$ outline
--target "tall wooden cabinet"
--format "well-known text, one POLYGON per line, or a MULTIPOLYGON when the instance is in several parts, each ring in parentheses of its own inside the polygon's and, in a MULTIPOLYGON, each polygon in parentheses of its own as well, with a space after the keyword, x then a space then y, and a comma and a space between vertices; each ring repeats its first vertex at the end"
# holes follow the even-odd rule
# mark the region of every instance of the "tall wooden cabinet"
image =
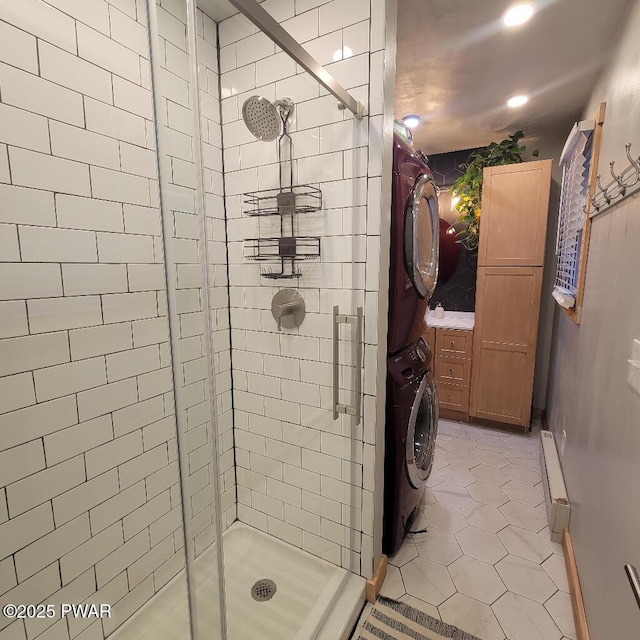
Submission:
POLYGON ((478 267, 470 408, 470 415, 477 418, 527 427, 530 423, 535 362, 552 162, 548 160, 487 168, 484 172, 478 267))

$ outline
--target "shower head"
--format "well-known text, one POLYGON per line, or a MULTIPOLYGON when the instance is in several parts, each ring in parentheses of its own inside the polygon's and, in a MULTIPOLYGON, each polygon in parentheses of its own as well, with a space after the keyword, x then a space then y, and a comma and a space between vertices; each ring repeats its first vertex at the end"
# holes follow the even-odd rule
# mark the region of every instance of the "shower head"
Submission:
POLYGON ((251 96, 244 103, 242 109, 242 113, 245 124, 249 130, 258 140, 267 141, 272 141, 276 139, 280 133, 283 123, 286 131, 286 123, 293 110, 293 103, 289 98, 285 98, 272 103, 268 99, 258 96, 251 96))

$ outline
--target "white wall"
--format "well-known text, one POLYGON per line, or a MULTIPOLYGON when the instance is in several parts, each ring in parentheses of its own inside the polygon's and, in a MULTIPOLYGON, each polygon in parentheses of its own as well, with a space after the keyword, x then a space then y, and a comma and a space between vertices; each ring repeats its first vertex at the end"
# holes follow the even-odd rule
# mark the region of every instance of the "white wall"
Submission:
MULTIPOLYGON (((360 123, 336 107, 338 102, 240 14, 219 23, 224 153, 230 268, 232 344, 239 519, 310 552, 369 576, 373 566, 373 475, 375 431, 377 292, 378 285, 383 104, 382 89, 385 2, 381 1, 274 0, 264 7, 370 111, 360 123), (301 263, 302 276, 298 281, 273 281, 261 277, 258 264, 243 259, 244 238, 279 235, 278 221, 243 217, 242 192, 277 187, 276 144, 255 141, 240 118, 243 101, 255 93, 270 99, 289 97, 297 103, 292 125, 297 182, 319 184, 323 194, 323 211, 298 217, 300 235, 321 236, 321 261, 301 263), (332 421, 332 308, 339 303, 341 313, 354 313, 356 305, 365 307, 365 425, 354 429, 348 416, 332 421), (299 329, 278 331, 270 311, 272 297, 277 288, 296 287, 306 301, 307 315, 299 329), (333 54, 346 45, 354 52, 351 58, 333 63, 333 54)), ((342 371, 342 402, 352 402, 350 368, 342 371)), ((344 327, 341 362, 353 365, 348 328, 344 327)))
MULTIPOLYGON (((628 362, 633 338, 640 339, 640 297, 636 291, 640 268, 640 194, 636 194, 593 219, 581 326, 576 326, 562 313, 557 313, 548 404, 550 425, 561 444, 563 431, 567 434, 562 463, 572 507, 571 534, 575 550, 591 638, 595 640, 636 637, 638 625, 638 609, 623 570, 625 562, 640 566, 640 516, 637 508, 638 462, 640 455, 640 396, 627 382, 628 362)), ((607 174, 609 160, 616 160, 616 168, 627 166, 623 160, 625 143, 631 142, 635 157, 640 147, 640 47, 637 35, 640 31, 640 3, 636 0, 618 44, 614 61, 594 92, 584 117, 591 117, 601 100, 608 102, 599 167, 602 174, 607 174)))

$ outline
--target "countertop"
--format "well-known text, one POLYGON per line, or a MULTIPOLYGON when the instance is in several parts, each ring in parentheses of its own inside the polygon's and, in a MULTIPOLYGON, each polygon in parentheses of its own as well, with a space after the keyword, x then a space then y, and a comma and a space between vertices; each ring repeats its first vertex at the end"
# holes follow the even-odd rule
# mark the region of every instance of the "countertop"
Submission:
POLYGON ((445 317, 441 319, 436 318, 433 310, 428 310, 426 318, 428 327, 468 330, 473 330, 475 321, 475 314, 472 312, 463 312, 445 311, 445 317))

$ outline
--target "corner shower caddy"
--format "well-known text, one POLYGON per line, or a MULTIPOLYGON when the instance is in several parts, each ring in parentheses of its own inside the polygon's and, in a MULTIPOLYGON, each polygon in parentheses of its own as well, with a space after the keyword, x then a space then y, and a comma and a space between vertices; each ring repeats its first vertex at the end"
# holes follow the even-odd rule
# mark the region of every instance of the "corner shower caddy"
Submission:
POLYGON ((288 279, 299 278, 303 273, 296 267, 296 262, 320 258, 320 237, 297 235, 296 215, 318 211, 322 208, 322 191, 313 185, 293 185, 293 148, 287 125, 294 108, 293 102, 288 97, 278 101, 273 105, 264 98, 254 96, 249 98, 243 107, 245 122, 255 136, 263 140, 274 140, 275 136, 271 137, 274 129, 269 127, 271 123, 265 115, 265 109, 269 111, 275 110, 282 123, 282 133, 277 141, 278 149, 279 187, 275 189, 268 189, 244 193, 245 215, 259 217, 280 216, 280 237, 261 237, 245 239, 244 250, 244 257, 250 260, 279 263, 280 269, 261 268, 261 275, 266 278, 275 279, 288 279), (289 165, 288 181, 283 178, 283 170, 288 161, 289 165), (288 150, 288 160, 281 157, 285 144, 288 150))

